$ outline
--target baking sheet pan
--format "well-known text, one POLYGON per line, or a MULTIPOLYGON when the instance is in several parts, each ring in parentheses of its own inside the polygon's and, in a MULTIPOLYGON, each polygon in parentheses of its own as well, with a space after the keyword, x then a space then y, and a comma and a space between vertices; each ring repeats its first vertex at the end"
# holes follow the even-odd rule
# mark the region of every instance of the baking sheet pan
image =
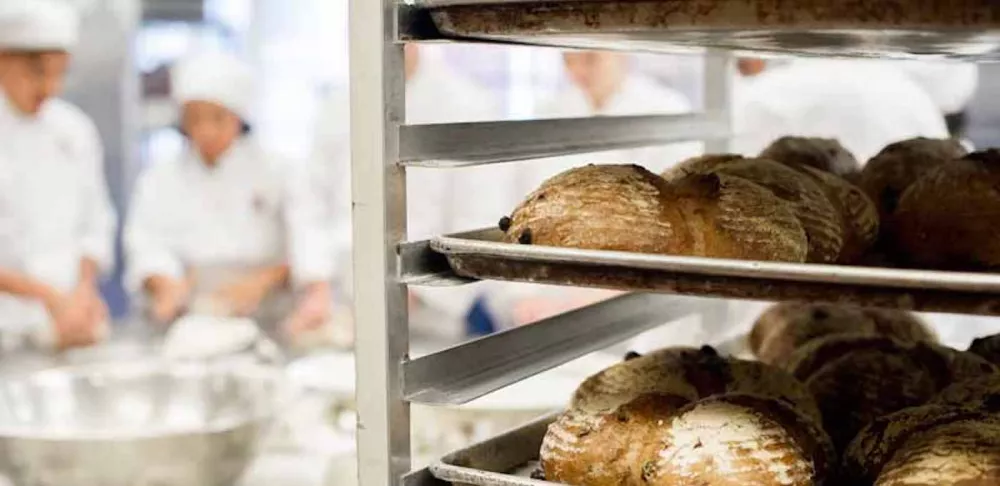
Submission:
POLYGON ((434 238, 431 242, 432 249, 446 256, 453 270, 463 277, 604 288, 758 300, 804 300, 877 306, 910 310, 1000 315, 1000 274, 754 261, 588 250, 502 243, 500 230, 491 229, 434 238))
POLYGON ((535 467, 542 441, 546 432, 548 425, 556 419, 557 414, 551 414, 498 436, 476 444, 448 455, 429 467, 431 474, 439 479, 459 485, 494 486, 535 486, 551 485, 558 484, 530 478, 535 467))
POLYGON ((422 0, 416 5, 428 9, 439 31, 445 36, 582 48, 612 48, 643 51, 674 51, 678 46, 870 57, 928 55, 1000 61, 1000 3, 993 0, 863 0, 847 2, 842 0, 798 0, 794 2, 779 2, 772 0, 641 0, 591 1, 569 0, 527 2, 512 0, 422 0))

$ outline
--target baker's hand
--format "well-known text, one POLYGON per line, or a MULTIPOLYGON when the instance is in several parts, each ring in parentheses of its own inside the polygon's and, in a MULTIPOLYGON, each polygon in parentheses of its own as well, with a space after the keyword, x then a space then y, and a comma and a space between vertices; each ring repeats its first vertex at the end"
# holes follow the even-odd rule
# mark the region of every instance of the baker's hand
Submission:
POLYGON ((97 337, 94 331, 93 316, 92 309, 81 301, 76 294, 65 294, 57 292, 53 292, 42 301, 51 319, 56 336, 56 345, 58 349, 65 349, 93 344, 97 337))
POLYGON ((272 280, 260 275, 251 275, 231 284, 227 285, 213 294, 213 301, 227 310, 231 314, 246 317, 255 313, 274 285, 272 280))
POLYGON ((171 322, 177 318, 187 304, 190 297, 191 289, 191 283, 185 280, 161 277, 156 286, 155 291, 151 292, 151 300, 150 311, 154 320, 162 324, 166 324, 171 322))
POLYGON ((316 283, 308 286, 304 294, 298 302, 295 309, 288 317, 283 325, 284 331, 292 337, 320 328, 329 321, 331 314, 332 301, 328 283, 316 283))

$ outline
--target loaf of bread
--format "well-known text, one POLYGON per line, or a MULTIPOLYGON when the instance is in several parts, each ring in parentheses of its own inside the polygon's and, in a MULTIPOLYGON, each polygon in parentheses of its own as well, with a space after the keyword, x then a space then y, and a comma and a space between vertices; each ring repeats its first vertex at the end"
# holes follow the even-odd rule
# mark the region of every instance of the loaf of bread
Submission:
POLYGON ((917 138, 889 144, 874 157, 866 163, 858 180, 859 185, 877 206, 880 217, 888 230, 900 198, 906 189, 928 171, 964 155, 966 150, 957 141, 950 139, 917 138))
POLYGON ((777 399, 745 394, 728 394, 715 396, 694 403, 679 412, 667 425, 655 462, 642 468, 644 484, 660 486, 732 485, 821 485, 833 466, 833 450, 825 435, 812 420, 793 407, 777 399))
POLYGON ((878 418, 864 428, 846 450, 843 460, 842 472, 844 484, 895 486, 910 485, 977 485, 998 484, 1000 467, 1000 417, 996 404, 962 406, 932 404, 904 409, 878 418))
POLYGON ((785 136, 774 141, 760 153, 760 157, 770 159, 791 166, 799 166, 803 165, 838 175, 843 177, 858 173, 861 169, 860 163, 838 140, 814 137, 785 136))
POLYGON ((806 261, 824 263, 836 261, 840 255, 844 238, 841 217, 827 195, 814 180, 800 172, 773 161, 765 159, 749 159, 731 155, 716 155, 700 157, 686 161, 664 173, 664 178, 670 182, 676 181, 692 174, 723 174, 743 178, 767 189, 778 198, 788 203, 805 231, 808 247, 806 261))
POLYGON ((1000 373, 992 373, 957 382, 945 388, 930 403, 949 405, 1000 408, 1000 373))
POLYGON ((937 341, 932 332, 913 314, 903 311, 821 303, 783 302, 772 306, 759 316, 749 335, 750 350, 763 362, 785 367, 794 352, 812 340, 835 334, 848 334, 889 337, 904 342, 937 341))
MULTIPOLYGON (((678 432, 696 426, 691 423, 711 408, 695 408, 707 397, 751 394, 758 398, 718 406, 734 412, 734 420, 749 421, 769 431, 792 424, 819 424, 819 412, 807 389, 788 374, 765 364, 722 357, 709 347, 697 348, 674 348, 658 351, 617 364, 585 380, 574 395, 569 407, 548 429, 540 453, 544 479, 580 486, 641 485, 658 478, 659 484, 703 484, 695 482, 670 483, 668 478, 677 471, 662 463, 665 441, 676 424, 678 432), (756 417, 775 407, 780 409, 768 422, 756 417), (784 412, 786 408, 795 411, 794 418, 784 412), (760 402, 773 402, 778 405, 767 405, 760 402)), ((773 433, 785 437, 812 436, 821 449, 833 450, 816 425, 804 432, 797 429, 773 433)), ((750 432, 738 439, 746 445, 773 435, 750 432)), ((786 451, 789 457, 805 450, 800 443, 798 449, 786 451)), ((770 474, 758 463, 753 470, 760 474, 770 474)), ((717 450, 728 448, 729 444, 707 444, 717 450)), ((719 474, 719 469, 703 471, 708 475, 719 474)), ((765 442, 759 443, 767 448, 779 446, 765 442)))
POLYGON ((816 398, 822 412, 824 425, 838 450, 842 450, 862 427, 879 416, 928 402, 940 391, 952 383, 996 372, 996 367, 977 356, 924 342, 905 344, 886 337, 837 334, 811 341, 794 353, 789 365, 794 375, 805 383, 816 398))
POLYGON ((761 186, 739 178, 723 175, 697 175, 683 178, 670 184, 660 177, 634 165, 591 165, 567 171, 548 180, 517 207, 509 218, 503 218, 500 225, 507 242, 578 248, 757 260, 804 261, 808 248, 804 229, 790 207, 761 186))
POLYGON ((967 351, 976 354, 997 365, 1000 365, 1000 334, 993 334, 995 335, 986 336, 974 339, 967 351))
POLYGON ((880 222, 876 207, 861 189, 842 177, 807 166, 798 166, 799 170, 813 178, 826 193, 840 215, 843 228, 844 240, 838 263, 856 263, 874 245, 879 233, 880 222))
POLYGON ((678 217, 670 217, 678 212, 665 207, 663 203, 666 184, 660 177, 636 165, 589 165, 561 173, 546 181, 515 210, 509 219, 500 222, 507 242, 591 249, 618 250, 651 253, 677 253, 684 249, 688 230, 680 225, 678 217))
POLYGON ((972 268, 990 268, 1000 266, 1000 191, 1000 150, 976 152, 929 170, 907 188, 900 198, 895 214, 897 249, 909 263, 924 266, 955 269, 972 268))

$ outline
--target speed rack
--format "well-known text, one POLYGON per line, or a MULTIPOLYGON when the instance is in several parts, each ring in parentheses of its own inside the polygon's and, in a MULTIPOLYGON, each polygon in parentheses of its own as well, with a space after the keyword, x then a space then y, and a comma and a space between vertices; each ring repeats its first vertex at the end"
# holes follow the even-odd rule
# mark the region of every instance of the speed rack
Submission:
POLYGON ((414 166, 449 168, 704 139, 708 152, 725 152, 730 125, 729 49, 841 56, 936 56, 983 61, 1000 60, 1000 2, 993 0, 800 0, 792 3, 769 0, 566 0, 544 1, 486 0, 432 0, 402 4, 391 0, 350 0, 351 137, 357 379, 359 476, 361 486, 437 483, 430 470, 410 472, 409 403, 454 404, 465 402, 704 307, 684 294, 747 298, 807 297, 911 308, 987 313, 1000 312, 1000 277, 992 275, 702 259, 532 247, 528 250, 501 243, 489 232, 475 232, 416 242, 406 242, 406 167, 414 166), (707 47, 704 110, 696 114, 420 125, 404 125, 403 41, 469 41, 664 52, 680 48, 707 47), (486 278, 570 284, 594 281, 595 274, 609 278, 601 286, 658 293, 632 293, 531 325, 503 332, 416 359, 408 359, 408 285, 441 285, 486 278))

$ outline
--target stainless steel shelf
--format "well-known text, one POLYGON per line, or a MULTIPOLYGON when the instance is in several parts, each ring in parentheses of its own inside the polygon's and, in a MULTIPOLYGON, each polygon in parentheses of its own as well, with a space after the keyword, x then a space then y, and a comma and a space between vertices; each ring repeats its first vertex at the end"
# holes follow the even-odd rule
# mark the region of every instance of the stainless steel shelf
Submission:
POLYGON ((887 2, 883 0, 798 0, 792 4, 763 0, 616 0, 594 1, 564 0, 422 0, 414 4, 432 17, 433 22, 402 22, 402 38, 441 38, 472 39, 523 44, 587 48, 606 48, 639 51, 674 51, 679 46, 845 56, 878 57, 944 56, 989 61, 1000 61, 1000 3, 989 0, 929 0, 887 2))
POLYGON ((765 300, 789 300, 798 299, 859 304, 924 311, 956 312, 974 314, 1000 314, 1000 275, 993 273, 978 273, 736 260, 589 250, 503 243, 499 241, 500 232, 495 229, 434 238, 430 248, 446 255, 457 275, 470 278, 507 280, 564 285, 590 286, 639 291, 652 291, 692 295, 765 300))
POLYGON ((561 119, 418 125, 400 126, 400 160, 404 165, 427 167, 459 167, 567 155, 580 153, 660 145, 684 141, 726 138, 728 126, 723 113, 702 113, 686 115, 599 117, 561 119))
POLYGON ((670 322, 697 311, 700 305, 692 298, 651 294, 626 294, 588 307, 563 314, 529 325, 492 335, 404 363, 403 368, 404 397, 409 401, 435 405, 462 404, 591 352, 602 349, 654 327, 670 322))

